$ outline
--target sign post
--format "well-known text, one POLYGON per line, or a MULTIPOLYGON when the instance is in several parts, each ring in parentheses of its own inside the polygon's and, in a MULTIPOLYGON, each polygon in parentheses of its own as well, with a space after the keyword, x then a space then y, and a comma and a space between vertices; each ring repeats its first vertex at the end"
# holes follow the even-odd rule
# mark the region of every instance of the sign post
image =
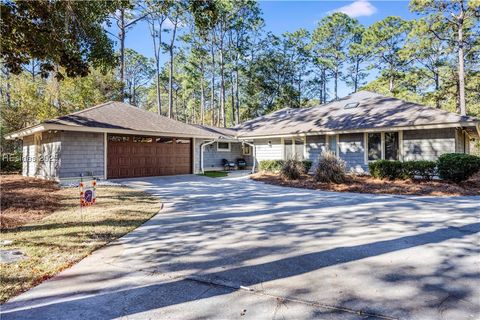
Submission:
POLYGON ((87 181, 83 181, 83 177, 82 175, 79 186, 80 192, 80 211, 82 227, 82 233, 84 233, 84 223, 85 225, 83 213, 83 208, 95 204, 96 200, 96 185, 97 183, 95 179, 87 181))

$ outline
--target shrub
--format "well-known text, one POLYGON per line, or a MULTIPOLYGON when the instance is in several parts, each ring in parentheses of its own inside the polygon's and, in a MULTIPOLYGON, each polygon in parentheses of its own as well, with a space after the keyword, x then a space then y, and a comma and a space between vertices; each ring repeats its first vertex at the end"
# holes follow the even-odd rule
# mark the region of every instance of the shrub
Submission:
POLYGON ((437 161, 420 160, 418 161, 409 161, 403 162, 404 169, 405 175, 411 178, 419 177, 424 180, 431 180, 436 174, 437 161))
POLYGON ((281 169, 281 176, 287 179, 292 180, 296 180, 300 178, 302 174, 305 170, 305 168, 302 162, 297 160, 291 159, 286 161, 285 161, 281 169))
POLYGON ((283 165, 285 161, 283 160, 261 160, 259 164, 259 169, 260 171, 275 172, 279 172, 282 168, 283 165))
POLYGON ((22 154, 20 153, 14 153, 10 154, 6 153, 2 154, 0 166, 0 171, 5 172, 20 172, 22 169, 22 154))
POLYGON ((304 160, 303 159, 302 164, 304 168, 304 172, 307 173, 309 172, 312 166, 312 161, 308 160, 304 160))
POLYGON ((408 174, 406 173, 404 164, 400 161, 378 160, 373 162, 369 163, 369 170, 371 175, 376 178, 393 180, 398 179, 404 179, 408 178, 408 174))
POLYGON ((325 182, 342 183, 346 181, 346 166, 345 161, 338 158, 331 152, 323 152, 320 157, 318 165, 315 171, 315 181, 325 182))
POLYGON ((472 155, 456 153, 452 153, 448 154, 445 154, 439 157, 438 162, 438 173, 441 179, 443 179, 455 182, 460 182, 466 180, 480 170, 480 157, 472 155))

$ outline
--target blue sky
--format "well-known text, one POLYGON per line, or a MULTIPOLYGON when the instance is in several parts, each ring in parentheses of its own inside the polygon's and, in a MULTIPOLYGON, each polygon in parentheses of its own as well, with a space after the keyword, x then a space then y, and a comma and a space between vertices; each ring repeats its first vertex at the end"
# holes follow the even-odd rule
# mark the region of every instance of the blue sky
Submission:
MULTIPOLYGON (((336 11, 342 11, 357 19, 363 24, 367 26, 388 16, 399 16, 405 19, 414 19, 417 15, 409 11, 408 7, 409 1, 378 1, 366 0, 344 1, 333 1, 319 0, 317 1, 259 1, 259 5, 262 11, 265 22, 265 29, 279 35, 287 31, 292 32, 301 28, 311 31, 315 28, 318 21, 330 13, 336 11)), ((143 22, 138 24, 127 33, 126 42, 126 47, 133 49, 148 57, 153 57, 153 47, 148 28, 146 23, 143 22)), ((342 84, 339 86, 339 95, 342 96, 349 94, 349 89, 342 84)), ((372 72, 370 79, 374 78, 376 74, 372 72)), ((116 33, 115 29, 112 25, 111 32, 116 33)))

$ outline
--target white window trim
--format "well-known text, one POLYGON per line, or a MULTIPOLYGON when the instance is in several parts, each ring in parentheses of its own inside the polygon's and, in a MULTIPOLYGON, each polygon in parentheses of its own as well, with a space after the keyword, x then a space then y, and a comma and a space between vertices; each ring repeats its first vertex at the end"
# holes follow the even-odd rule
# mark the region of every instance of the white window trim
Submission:
POLYGON ((252 147, 249 145, 243 145, 242 148, 242 155, 249 156, 253 155, 252 154, 252 147), (247 153, 245 152, 245 148, 248 148, 249 152, 247 153))
MULTIPOLYGON (((377 133, 375 132, 364 132, 364 163, 367 164, 375 161, 377 160, 368 160, 368 134, 371 133, 377 133)), ((398 132, 399 142, 399 161, 403 161, 404 157, 403 138, 403 131, 387 131, 390 132, 398 132)), ((380 132, 381 136, 381 160, 385 160, 385 132, 380 132)))
POLYGON ((303 143, 303 159, 305 160, 309 159, 307 157, 307 151, 306 136, 294 136, 290 137, 282 137, 281 139, 281 143, 283 147, 283 160, 287 160, 286 157, 286 153, 285 140, 290 140, 292 143, 292 147, 294 153, 296 149, 295 148, 296 144, 295 143, 295 139, 302 139, 303 143))
POLYGON ((231 144, 230 142, 220 141, 218 142, 217 143, 217 151, 220 152, 230 152, 231 150, 231 144), (219 143, 227 143, 228 145, 228 149, 220 148, 219 147, 219 143))

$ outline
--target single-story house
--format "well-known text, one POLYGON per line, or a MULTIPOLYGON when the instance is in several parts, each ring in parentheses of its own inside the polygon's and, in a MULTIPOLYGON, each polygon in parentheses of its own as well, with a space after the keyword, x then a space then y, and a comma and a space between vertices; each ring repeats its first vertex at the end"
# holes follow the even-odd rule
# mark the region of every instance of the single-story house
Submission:
POLYGON ((140 109, 121 102, 109 102, 16 131, 8 135, 7 139, 23 139, 23 174, 59 180, 77 178, 82 175, 93 176, 105 179, 198 173, 208 170, 223 169, 223 159, 230 161, 244 159, 253 171, 261 160, 285 159, 294 158, 301 160, 308 159, 315 164, 322 151, 329 150, 346 161, 349 170, 360 173, 368 171, 368 163, 379 159, 402 160, 436 160, 441 154, 455 152, 468 153, 470 149, 469 142, 480 137, 480 120, 475 118, 428 107, 365 91, 361 91, 336 101, 314 107, 302 109, 285 108, 246 122, 234 128, 221 128, 187 124, 140 109))

